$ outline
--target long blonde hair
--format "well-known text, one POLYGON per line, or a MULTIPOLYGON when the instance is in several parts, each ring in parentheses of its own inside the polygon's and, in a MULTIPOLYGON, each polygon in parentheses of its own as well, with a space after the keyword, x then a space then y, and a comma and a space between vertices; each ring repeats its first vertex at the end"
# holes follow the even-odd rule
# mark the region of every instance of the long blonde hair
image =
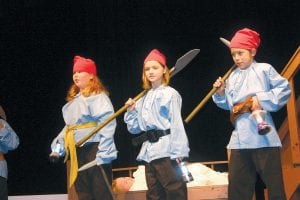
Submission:
MULTIPOLYGON (((170 78, 170 71, 167 66, 164 65, 157 61, 163 68, 165 68, 166 71, 165 72, 163 75, 162 84, 166 86, 167 85, 169 84, 170 78)), ((152 88, 151 83, 147 78, 145 74, 145 69, 143 65, 142 79, 143 83, 143 89, 148 90, 152 88)))
MULTIPOLYGON (((90 81, 87 87, 82 91, 81 92, 82 95, 86 97, 93 95, 99 94, 99 93, 103 92, 108 95, 109 95, 109 93, 98 77, 99 76, 93 75, 93 77, 90 81)), ((73 83, 70 88, 67 95, 66 99, 68 102, 73 100, 76 95, 80 92, 80 89, 73 83)))

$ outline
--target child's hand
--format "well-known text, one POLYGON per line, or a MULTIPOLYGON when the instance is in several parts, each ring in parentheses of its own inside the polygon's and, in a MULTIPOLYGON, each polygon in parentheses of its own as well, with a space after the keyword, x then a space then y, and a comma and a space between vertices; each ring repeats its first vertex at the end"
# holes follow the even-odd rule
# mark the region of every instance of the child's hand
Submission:
POLYGON ((57 163, 59 160, 59 153, 55 152, 51 152, 49 155, 49 159, 51 163, 57 163))
POLYGON ((251 109, 252 111, 257 110, 261 110, 262 108, 259 103, 258 98, 255 96, 253 96, 251 100, 252 100, 252 105, 251 109))
POLYGON ((135 101, 133 99, 129 98, 125 104, 126 105, 130 106, 127 108, 127 111, 132 111, 135 107, 135 101))
POLYGON ((217 88, 216 92, 219 96, 223 96, 225 93, 225 86, 224 82, 220 76, 215 82, 214 81, 213 87, 217 88))
POLYGON ((182 157, 178 157, 177 159, 176 157, 176 161, 179 165, 180 161, 181 163, 183 159, 182 157))

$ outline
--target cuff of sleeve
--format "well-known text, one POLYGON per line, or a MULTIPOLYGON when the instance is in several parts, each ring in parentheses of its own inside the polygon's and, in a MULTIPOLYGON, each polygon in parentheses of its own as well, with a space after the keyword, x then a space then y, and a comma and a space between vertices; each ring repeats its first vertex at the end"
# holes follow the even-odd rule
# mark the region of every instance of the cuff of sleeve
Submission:
POLYGON ((268 95, 264 92, 260 92, 256 93, 256 95, 259 101, 264 101, 269 99, 268 95))
POLYGON ((261 107, 265 110, 269 110, 268 105, 265 103, 263 103, 269 100, 269 99, 268 95, 264 92, 259 92, 257 93, 256 94, 257 98, 261 107))
POLYGON ((125 123, 126 122, 127 122, 132 119, 137 117, 138 114, 136 110, 135 109, 131 111, 127 111, 124 116, 125 123))
POLYGON ((222 102, 226 100, 225 95, 221 96, 216 93, 215 94, 214 93, 212 97, 213 99, 214 100, 217 102, 222 102))

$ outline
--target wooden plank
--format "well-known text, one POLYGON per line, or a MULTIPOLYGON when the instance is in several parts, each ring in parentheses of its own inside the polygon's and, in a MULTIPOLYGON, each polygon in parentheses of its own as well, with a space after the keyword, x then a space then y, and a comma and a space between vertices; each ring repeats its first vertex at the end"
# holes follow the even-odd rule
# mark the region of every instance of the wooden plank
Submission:
MULTIPOLYGON (((224 200, 228 199, 228 186, 226 185, 215 185, 211 186, 205 186, 189 187, 188 190, 188 200, 208 200, 212 199, 219 200, 224 200)), ((139 191, 119 192, 114 192, 116 200, 145 200, 146 198, 146 190, 143 190, 139 191)))
POLYGON ((299 69, 300 59, 300 46, 299 46, 296 51, 291 58, 283 70, 282 69, 281 75, 289 80, 294 78, 295 75, 299 69))
POLYGON ((292 161, 294 165, 300 164, 300 158, 299 135, 299 131, 298 116, 297 118, 298 113, 297 113, 295 96, 294 81, 290 79, 290 83, 292 91, 290 99, 287 105, 288 115, 289 129, 290 137, 290 141, 292 157, 292 161))

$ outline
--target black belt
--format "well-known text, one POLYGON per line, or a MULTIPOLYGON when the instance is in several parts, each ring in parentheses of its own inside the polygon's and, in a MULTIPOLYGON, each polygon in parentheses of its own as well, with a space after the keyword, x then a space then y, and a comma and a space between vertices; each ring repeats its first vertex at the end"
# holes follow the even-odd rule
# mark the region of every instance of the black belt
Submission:
POLYGON ((158 141, 160 137, 170 134, 170 129, 166 129, 168 130, 151 130, 144 132, 139 136, 132 139, 132 144, 135 146, 137 146, 141 144, 146 141, 153 143, 158 141))

